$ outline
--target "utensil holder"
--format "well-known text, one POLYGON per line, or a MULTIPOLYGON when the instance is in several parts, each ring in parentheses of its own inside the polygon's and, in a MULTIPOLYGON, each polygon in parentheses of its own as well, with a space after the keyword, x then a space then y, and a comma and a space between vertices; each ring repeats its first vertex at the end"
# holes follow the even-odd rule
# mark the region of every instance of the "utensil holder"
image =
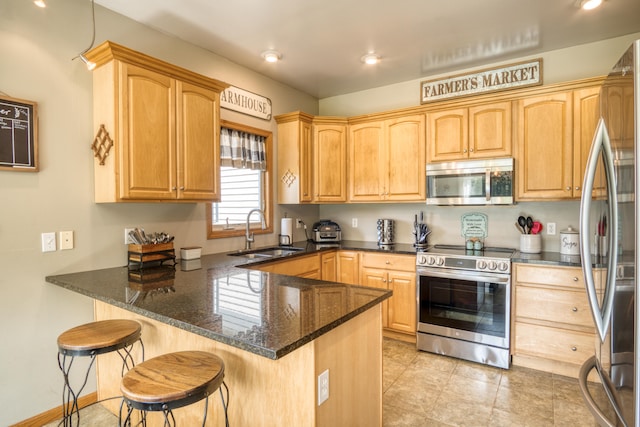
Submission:
POLYGON ((524 253, 534 253, 536 254, 541 252, 541 234, 520 234, 520 251, 524 253))
POLYGON ((129 266, 143 268, 152 265, 161 265, 167 261, 171 261, 173 266, 176 264, 175 259, 176 257, 173 242, 168 243, 150 244, 139 245, 141 244, 128 244, 128 258, 129 266))

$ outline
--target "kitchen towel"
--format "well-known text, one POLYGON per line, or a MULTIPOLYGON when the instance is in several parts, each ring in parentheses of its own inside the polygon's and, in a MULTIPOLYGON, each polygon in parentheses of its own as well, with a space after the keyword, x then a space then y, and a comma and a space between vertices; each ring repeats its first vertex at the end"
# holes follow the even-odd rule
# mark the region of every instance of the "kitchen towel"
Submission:
POLYGON ((281 218, 281 229, 279 243, 282 245, 289 245, 293 243, 293 231, 292 233, 293 227, 293 218, 281 218))

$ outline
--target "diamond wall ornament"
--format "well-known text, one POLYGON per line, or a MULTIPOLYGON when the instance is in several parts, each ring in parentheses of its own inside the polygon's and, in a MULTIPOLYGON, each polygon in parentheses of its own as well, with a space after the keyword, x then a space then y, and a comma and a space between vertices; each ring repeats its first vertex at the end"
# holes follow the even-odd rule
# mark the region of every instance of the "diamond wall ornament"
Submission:
POLYGON ((113 141, 106 130, 104 124, 101 124, 98 132, 95 137, 91 147, 94 153, 94 157, 98 158, 100 162, 98 163, 103 166, 112 146, 113 148, 113 141))
POLYGON ((287 187, 291 187, 291 186, 296 179, 295 175, 288 169, 283 176, 282 175, 281 181, 287 185, 287 187))

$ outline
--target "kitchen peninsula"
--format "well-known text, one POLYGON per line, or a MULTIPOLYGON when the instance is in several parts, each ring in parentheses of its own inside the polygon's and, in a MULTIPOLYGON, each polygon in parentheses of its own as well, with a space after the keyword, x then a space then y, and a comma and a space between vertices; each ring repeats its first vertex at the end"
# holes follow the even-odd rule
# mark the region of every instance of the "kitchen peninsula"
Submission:
MULTIPOLYGON (((121 267, 52 276, 45 278, 51 283, 95 299, 95 320, 115 318, 135 319, 141 323, 146 359, 172 351, 185 350, 202 350, 214 352, 225 361, 225 380, 230 390, 229 418, 233 426, 313 425, 320 426, 336 425, 365 426, 382 425, 382 317, 380 304, 392 294, 387 290, 275 274, 255 269, 268 263, 247 257, 217 254, 182 262, 173 267, 159 267, 139 270, 121 267), (318 406, 318 375, 329 370, 329 398, 318 406)), ((97 362, 98 399, 119 395, 120 361, 116 355, 103 355, 97 362)), ((201 418, 204 404, 200 403, 177 411, 179 425, 193 425, 201 418)), ((209 399, 209 417, 215 420, 214 425, 222 425, 224 415, 218 398, 209 399)), ((104 403, 117 414, 119 400, 104 403)), ((298 255, 309 254, 303 248, 298 255)))

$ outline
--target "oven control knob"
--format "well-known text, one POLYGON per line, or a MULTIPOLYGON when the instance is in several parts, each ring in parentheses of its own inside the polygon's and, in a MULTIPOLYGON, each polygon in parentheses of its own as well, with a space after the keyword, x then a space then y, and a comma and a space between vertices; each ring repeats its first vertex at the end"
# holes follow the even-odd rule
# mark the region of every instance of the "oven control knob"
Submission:
POLYGON ((423 265, 427 263, 427 259, 425 255, 419 257, 418 262, 419 265, 423 265))
POLYGON ((497 266, 497 265, 495 261, 489 261, 488 265, 488 269, 492 271, 496 270, 497 266))
POLYGON ((444 263, 444 258, 440 257, 438 257, 436 262, 437 266, 442 266, 444 263))
POLYGON ((484 270, 486 267, 486 262, 483 260, 478 260, 477 263, 477 268, 481 270, 484 270))
POLYGON ((427 264, 430 265, 434 265, 436 260, 435 257, 431 256, 430 255, 427 259, 427 264))

